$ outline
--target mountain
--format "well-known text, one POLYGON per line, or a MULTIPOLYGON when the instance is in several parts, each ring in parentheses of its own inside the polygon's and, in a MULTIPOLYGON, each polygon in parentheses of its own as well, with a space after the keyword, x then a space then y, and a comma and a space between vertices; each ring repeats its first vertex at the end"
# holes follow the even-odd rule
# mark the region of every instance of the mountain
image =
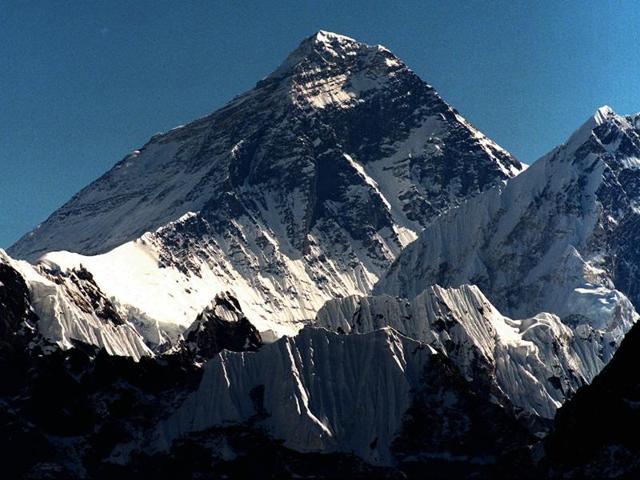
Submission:
POLYGON ((445 289, 436 285, 428 288, 411 300, 385 295, 361 297, 353 296, 328 302, 318 313, 315 325, 346 333, 365 333, 391 327, 411 338, 427 344, 448 357, 466 379, 517 417, 534 422, 533 429, 545 428, 534 424, 541 419, 552 419, 558 407, 599 371, 598 356, 601 346, 594 338, 577 336, 554 315, 543 313, 524 320, 513 320, 504 316, 493 306, 476 286, 463 285, 458 288, 445 289))
POLYGON ((321 31, 303 41, 272 74, 213 114, 155 137, 81 192, 8 250, 13 257, 40 260, 50 268, 66 271, 82 267, 90 272, 98 287, 122 309, 133 324, 145 326, 158 324, 173 341, 220 292, 230 291, 266 340, 294 333, 330 298, 367 293, 402 249, 439 214, 523 171, 523 165, 469 124, 430 87, 384 47, 366 45, 344 36, 321 31))
POLYGON ((439 218, 425 229, 418 240, 406 248, 376 287, 373 292, 414 297, 430 284, 452 286, 468 283, 476 284, 499 310, 514 318, 524 318, 542 312, 554 313, 574 332, 574 338, 591 338, 599 343, 599 351, 593 366, 586 369, 588 382, 607 363, 626 333, 637 320, 636 308, 640 303, 637 287, 640 258, 636 240, 639 232, 640 168, 640 117, 616 115, 609 107, 602 107, 562 145, 533 164, 527 171, 508 182, 506 186, 492 189, 439 218))
POLYGON ((27 348, 30 341, 37 337, 37 325, 38 319, 31 306, 29 289, 22 275, 6 261, 1 261, 0 266, 0 352, 4 353, 27 348))
POLYGON ((262 340, 258 331, 244 315, 237 299, 227 292, 217 295, 211 305, 204 310, 184 333, 185 344, 181 346, 202 359, 211 359, 219 352, 223 350, 240 351, 256 351, 262 346, 262 340))
MULTIPOLYGON (((260 337, 244 316, 237 301, 227 293, 219 295, 185 334, 184 347, 156 356, 113 355, 109 350, 71 339, 71 348, 48 343, 38 332, 40 319, 33 312, 28 285, 11 263, 0 263, 0 369, 6 373, 0 385, 0 447, 5 454, 2 472, 13 478, 122 478, 188 476, 223 471, 232 476, 248 473, 259 460, 261 473, 270 476, 309 475, 399 478, 428 468, 436 478, 447 478, 453 471, 466 475, 492 471, 501 455, 532 443, 532 436, 496 402, 462 376, 445 354, 387 327, 366 333, 347 335, 311 327, 267 345, 259 345, 260 337), (245 351, 220 350, 223 346, 245 351)), ((84 279, 87 273, 73 272, 84 279)), ((80 326, 87 320, 75 318, 80 326)))
MULTIPOLYGON (((294 338, 285 337, 253 353, 223 352, 205 366, 200 385, 173 414, 159 424, 149 441, 148 452, 166 451, 175 440, 191 433, 232 424, 246 424, 265 429, 278 439, 284 440, 284 446, 303 452, 351 452, 371 464, 392 466, 400 459, 423 455, 427 464, 429 458, 453 465, 474 464, 473 457, 494 457, 503 449, 529 441, 529 435, 504 413, 502 409, 476 393, 444 356, 430 347, 403 336, 388 327, 360 335, 342 335, 307 326, 294 338), (423 416, 427 416, 425 432, 408 435, 407 429, 420 430, 423 416), (414 450, 419 446, 423 448, 420 453, 414 450)), ((131 446, 124 445, 121 452, 131 452, 131 446)))
POLYGON ((14 478, 146 478, 267 477, 432 478, 596 477, 636 474, 637 375, 632 374, 638 333, 638 201, 640 197, 640 116, 621 116, 604 106, 563 144, 527 169, 468 123, 387 49, 320 31, 304 41, 272 74, 213 114, 154 138, 83 190, 9 251, 0 251, 0 437, 4 474, 14 478), (550 435, 541 441, 558 409, 550 435))
POLYGON ((467 383, 448 359, 428 346, 405 337, 389 328, 362 335, 342 335, 306 326, 295 338, 285 337, 254 352, 222 351, 200 367, 189 354, 165 354, 161 359, 142 357, 139 362, 84 345, 43 355, 26 348, 9 354, 0 348, 0 366, 8 372, 0 386, 1 415, 0 443, 4 456, 3 471, 9 478, 145 478, 206 477, 212 473, 238 478, 249 472, 269 477, 312 476, 316 477, 397 478, 428 469, 434 478, 448 478, 452 472, 468 475, 492 471, 500 455, 531 443, 533 438, 498 406, 467 383))

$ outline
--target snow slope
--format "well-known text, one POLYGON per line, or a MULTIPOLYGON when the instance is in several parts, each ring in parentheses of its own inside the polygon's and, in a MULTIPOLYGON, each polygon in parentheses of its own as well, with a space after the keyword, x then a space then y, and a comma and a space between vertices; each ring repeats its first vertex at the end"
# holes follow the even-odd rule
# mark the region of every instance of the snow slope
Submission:
POLYGON ((583 389, 559 410, 552 432, 545 438, 540 465, 557 478, 636 478, 640 469, 640 450, 637 440, 637 426, 640 422, 639 400, 640 378, 637 367, 640 350, 640 330, 637 324, 627 335, 611 361, 592 383, 583 389))
POLYGON ((389 329, 362 336, 341 336, 319 329, 305 328, 294 338, 287 337, 265 347, 256 353, 233 353, 225 351, 207 364, 200 387, 158 430, 158 447, 166 448, 172 440, 188 432, 204 430, 210 426, 244 423, 257 414, 265 417, 259 422, 277 438, 284 439, 286 445, 301 451, 353 451, 373 463, 390 462, 389 446, 401 424, 403 415, 410 405, 410 390, 419 384, 419 377, 434 351, 389 329), (370 444, 377 438, 379 447, 371 448, 370 444))

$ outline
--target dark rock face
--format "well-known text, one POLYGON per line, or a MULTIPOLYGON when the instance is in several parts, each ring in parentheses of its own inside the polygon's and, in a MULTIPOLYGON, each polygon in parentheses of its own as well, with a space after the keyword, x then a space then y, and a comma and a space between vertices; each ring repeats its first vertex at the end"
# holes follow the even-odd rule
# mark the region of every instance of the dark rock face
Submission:
MULTIPOLYGON (((501 474, 507 471, 502 462, 510 468, 520 462, 520 450, 533 443, 533 438, 498 406, 473 391, 451 363, 443 356, 438 356, 438 364, 425 369, 422 387, 416 392, 414 403, 406 413, 403 429, 393 445, 396 465, 388 467, 372 466, 349 454, 300 453, 283 447, 281 442, 266 435, 251 422, 245 425, 223 428, 213 428, 178 439, 167 454, 146 455, 142 454, 134 455, 130 464, 125 467, 108 466, 108 472, 153 475, 157 472, 167 472, 171 475, 186 476, 214 474, 234 478, 257 476, 272 478, 424 478, 426 471, 432 479, 467 478, 501 478, 501 474)), ((377 439, 372 439, 371 448, 376 448, 377 439)))
POLYGON ((185 346, 188 350, 199 358, 204 359, 212 358, 223 349, 235 351, 256 351, 262 344, 262 340, 258 331, 244 315, 236 298, 226 292, 216 296, 211 306, 206 308, 197 318, 193 324, 185 333, 185 346))
POLYGON ((259 474, 268 478, 312 477, 319 478, 421 478, 426 468, 436 478, 450 478, 446 472, 477 478, 490 478, 499 456, 531 442, 529 435, 496 405, 474 392, 446 358, 439 356, 439 363, 424 372, 423 384, 406 416, 403 429, 393 448, 398 464, 390 467, 374 467, 349 454, 301 453, 284 447, 281 442, 265 434, 256 424, 268 414, 261 409, 260 387, 250 391, 258 415, 246 424, 205 430, 181 437, 165 453, 147 454, 139 447, 158 421, 170 414, 201 380, 201 369, 195 367, 191 355, 167 355, 159 359, 144 358, 137 363, 128 358, 110 356, 90 346, 78 344, 75 348, 43 356, 33 355, 27 350, 11 360, 11 367, 21 374, 3 381, 0 396, 0 447, 4 453, 3 474, 10 478, 56 479, 79 478, 189 478, 235 478, 259 474), (118 458, 118 446, 130 445, 135 448, 129 458, 118 458))
MULTIPOLYGON (((74 478, 124 478, 155 477, 159 478, 256 475, 278 478, 295 476, 329 478, 416 478, 427 469, 437 478, 451 472, 467 475, 488 475, 495 470, 500 453, 529 444, 532 438, 509 415, 466 381, 446 357, 433 353, 433 360, 425 370, 411 407, 406 413, 402 430, 392 448, 396 465, 375 468, 349 453, 301 453, 284 447, 281 442, 267 435, 258 425, 271 416, 264 403, 266 385, 257 385, 248 392, 256 414, 244 424, 195 432, 178 438, 166 452, 150 454, 144 448, 148 436, 159 422, 168 417, 202 382, 202 371, 198 362, 215 356, 221 349, 254 350, 261 346, 260 336, 243 314, 236 299, 228 293, 217 297, 186 335, 185 348, 178 353, 155 358, 143 357, 138 363, 129 358, 112 356, 92 346, 76 342, 74 348, 65 351, 53 348, 46 356, 37 348, 0 348, 0 371, 8 373, 0 384, 0 450, 4 453, 3 472, 9 478, 61 479, 74 478), (133 452, 128 457, 119 454, 123 450, 133 452)), ((31 317, 26 286, 17 272, 4 268, 0 272, 4 288, 11 289, 11 296, 2 296, 1 305, 12 327, 31 317)), ((7 341, 11 346, 22 345, 20 337, 10 336, 7 341)), ((74 272, 79 282, 92 282, 81 272, 74 272)), ((370 447, 375 450, 378 439, 373 438, 370 447)), ((418 349, 429 348, 416 343, 418 349)))
POLYGON ((4 263, 0 263, 0 350, 11 348, 24 348, 29 339, 36 335, 35 330, 37 318, 31 309, 28 287, 20 274, 10 266, 4 263))
POLYGON ((640 198, 640 171, 634 163, 640 154, 640 131, 635 117, 612 117, 609 121, 597 127, 590 145, 590 150, 601 152, 607 162, 603 174, 604 180, 596 194, 608 216, 602 215, 599 228, 591 246, 606 252, 605 257, 606 265, 611 273, 616 287, 625 293, 636 306, 640 306, 640 250, 636 240, 640 231, 640 215, 637 209, 637 205, 640 198))
POLYGON ((140 432, 149 427, 188 391, 196 386, 200 376, 191 359, 179 356, 167 356, 160 360, 143 358, 137 363, 129 358, 111 356, 90 346, 78 344, 76 348, 65 351, 58 350, 43 356, 32 350, 23 350, 10 356, 0 356, 0 371, 4 372, 0 386, 0 447, 3 453, 2 472, 5 478, 63 479, 74 478, 96 478, 116 445, 135 441, 140 432))
POLYGON ((491 478, 499 468, 499 462, 519 449, 534 443, 534 437, 483 389, 475 390, 462 376, 448 358, 438 355, 435 360, 439 364, 424 370, 422 387, 415 393, 413 403, 407 412, 403 428, 393 445, 393 450, 402 471, 412 478, 420 478, 428 468, 430 478, 491 478))
POLYGON ((349 454, 335 454, 301 453, 287 448, 261 431, 247 426, 212 429, 186 437, 176 442, 167 454, 159 455, 138 455, 133 458, 131 463, 125 466, 105 465, 97 478, 138 478, 142 477, 161 478, 314 478, 398 479, 406 478, 398 469, 386 467, 374 467, 349 454))
POLYGON ((551 476, 559 478, 636 478, 640 473, 640 439, 638 433, 640 426, 640 374, 637 367, 640 360, 640 329, 637 324, 627 335, 612 360, 590 385, 584 387, 558 411, 551 434, 544 441, 545 456, 542 464, 551 476))

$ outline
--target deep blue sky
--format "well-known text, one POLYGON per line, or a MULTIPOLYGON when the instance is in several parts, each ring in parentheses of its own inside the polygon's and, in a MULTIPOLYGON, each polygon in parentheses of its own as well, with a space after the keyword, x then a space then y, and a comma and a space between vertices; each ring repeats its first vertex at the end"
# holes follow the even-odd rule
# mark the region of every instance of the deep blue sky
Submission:
POLYGON ((158 131, 164 131, 212 111, 268 74, 303 38, 322 28, 388 47, 480 129, 528 164, 562 140, 599 106, 607 103, 620 113, 640 111, 640 64, 639 51, 640 9, 632 2, 596 1, 502 2, 454 1, 292 0, 268 2, 241 0, 209 1, 79 1, 0 1, 0 247, 5 247, 45 218, 72 195, 158 131))

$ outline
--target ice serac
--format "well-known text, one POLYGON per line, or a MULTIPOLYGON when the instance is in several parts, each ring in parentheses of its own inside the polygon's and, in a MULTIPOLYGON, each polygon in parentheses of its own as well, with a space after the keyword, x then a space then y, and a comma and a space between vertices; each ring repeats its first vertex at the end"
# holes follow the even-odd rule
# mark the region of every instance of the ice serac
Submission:
POLYGON ((327 32, 319 32, 305 40, 271 75, 209 116, 152 138, 144 147, 128 155, 110 171, 74 196, 70 201, 10 249, 14 256, 35 260, 49 252, 48 261, 70 268, 83 263, 106 293, 160 323, 188 326, 217 293, 228 289, 241 301, 243 310, 261 331, 274 330, 277 335, 296 332, 329 298, 367 292, 404 247, 438 215, 466 199, 519 173, 524 167, 508 153, 476 130, 389 50, 327 32), (128 275, 132 264, 141 275, 128 275))
POLYGON ((496 433, 502 427, 514 444, 527 436, 510 423, 500 408, 475 393, 445 357, 430 347, 386 328, 360 335, 343 335, 316 328, 305 327, 293 338, 285 337, 254 352, 222 352, 206 365, 199 388, 168 418, 159 424, 147 449, 160 452, 169 448, 173 442, 189 434, 231 424, 242 424, 265 429, 273 437, 284 441, 285 446, 301 452, 350 452, 373 464, 390 465, 400 456, 420 455, 412 449, 420 443, 423 456, 439 459, 452 458, 454 463, 464 463, 474 457, 489 458, 499 450, 502 441, 496 433), (482 441, 483 432, 490 432, 490 441, 482 441), (419 421, 426 419, 429 425, 426 429, 419 421), (413 434, 410 428, 416 428, 420 431, 413 434))
POLYGON ((542 313, 524 320, 514 320, 504 316, 491 304, 476 286, 463 285, 458 288, 443 288, 436 285, 428 288, 411 300, 388 296, 354 296, 330 301, 317 313, 316 324, 334 331, 349 333, 365 333, 389 326, 409 337, 425 343, 448 356, 467 380, 487 392, 518 417, 523 413, 529 418, 552 418, 557 408, 581 386, 594 376, 604 366, 598 355, 601 345, 595 338, 577 336, 554 315, 542 313))
POLYGON ((375 292, 412 297, 418 294, 429 284, 452 286, 468 283, 477 284, 499 311, 516 318, 524 318, 544 311, 556 314, 577 336, 597 338, 600 343, 602 364, 606 364, 625 334, 637 319, 636 308, 640 305, 639 280, 640 251, 636 240, 640 231, 640 138, 638 116, 619 116, 607 107, 602 107, 563 145, 550 152, 505 186, 488 191, 438 219, 421 234, 420 238, 406 249, 375 288, 375 292))

